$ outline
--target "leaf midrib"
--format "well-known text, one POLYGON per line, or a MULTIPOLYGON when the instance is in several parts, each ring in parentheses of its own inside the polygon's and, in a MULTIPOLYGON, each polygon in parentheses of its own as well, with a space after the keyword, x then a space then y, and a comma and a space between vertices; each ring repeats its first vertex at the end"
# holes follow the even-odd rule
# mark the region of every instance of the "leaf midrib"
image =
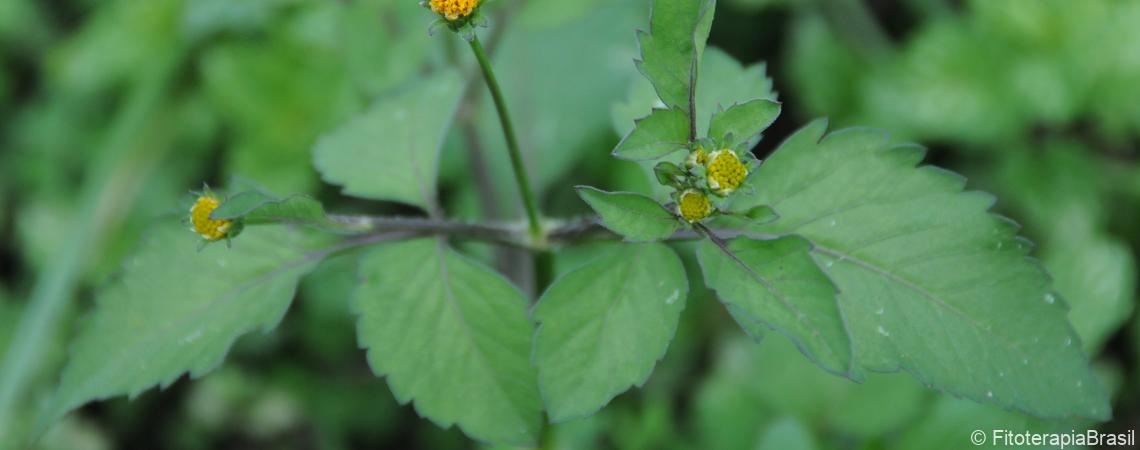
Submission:
MULTIPOLYGON (((747 274, 764 287, 784 306, 795 313, 797 322, 802 323, 811 330, 813 338, 820 339, 822 335, 821 331, 813 323, 805 321, 804 318, 809 316, 787 301, 787 300, 782 292, 774 287, 767 279, 753 270, 732 251, 726 247, 716 246, 718 249, 727 255, 739 266, 745 270, 747 274)), ((836 291, 832 297, 838 312, 840 307, 838 300, 839 293, 836 286, 836 291)), ((847 338, 850 347, 853 341, 850 335, 850 331, 844 325, 844 334, 847 338)), ((837 355, 830 345, 824 345, 833 356, 837 355)), ((853 353, 849 357, 854 358, 853 353)))
POLYGON ((992 328, 988 328, 979 322, 973 317, 945 301, 916 283, 868 261, 828 247, 820 245, 811 240, 813 247, 811 251, 821 253, 836 258, 841 262, 848 261, 864 269, 879 275, 888 280, 915 292, 926 298, 933 304, 964 319, 979 333, 992 336, 996 338, 1022 358, 1027 358, 1026 354, 1022 352, 1020 347, 1006 340, 1004 336, 993 332, 992 328))
MULTIPOLYGON (((488 357, 482 347, 477 344, 478 340, 469 325, 458 303, 453 287, 450 273, 446 266, 447 248, 445 239, 439 237, 436 241, 436 256, 440 272, 440 280, 444 288, 446 303, 458 317, 464 331, 482 366, 483 371, 489 375, 495 388, 508 404, 512 405, 516 421, 525 425, 527 421, 518 412, 519 407, 505 389, 492 367, 488 357)), ((460 426, 466 428, 462 423, 460 426)), ((529 431, 525 433, 529 435, 529 431)))

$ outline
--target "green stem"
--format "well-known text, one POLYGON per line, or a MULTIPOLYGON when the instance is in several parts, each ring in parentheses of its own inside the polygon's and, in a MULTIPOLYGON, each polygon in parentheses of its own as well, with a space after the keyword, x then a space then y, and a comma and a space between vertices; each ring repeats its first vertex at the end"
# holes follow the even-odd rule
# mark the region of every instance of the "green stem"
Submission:
POLYGON ((469 43, 472 50, 479 64, 497 111, 506 141, 514 175, 521 194, 528 221, 528 228, 531 238, 541 244, 544 239, 542 227, 540 222, 538 209, 523 162, 514 130, 502 92, 488 57, 477 36, 474 36, 469 43))

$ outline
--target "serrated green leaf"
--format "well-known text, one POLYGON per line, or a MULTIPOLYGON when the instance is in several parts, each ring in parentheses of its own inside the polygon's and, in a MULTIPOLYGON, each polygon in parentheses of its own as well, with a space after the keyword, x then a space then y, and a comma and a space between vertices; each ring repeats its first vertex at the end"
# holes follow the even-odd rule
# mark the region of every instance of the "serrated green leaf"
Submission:
POLYGON ((688 120, 687 113, 677 109, 654 109, 648 116, 636 121, 634 129, 617 145, 613 152, 614 156, 624 159, 635 160, 655 159, 685 148, 688 143, 688 120))
POLYGON ((250 225, 281 223, 328 226, 333 224, 327 219, 322 205, 316 200, 309 196, 297 194, 284 198, 278 198, 259 191, 245 191, 226 198, 218 208, 211 212, 210 217, 214 219, 234 219, 241 218, 245 224, 250 225))
POLYGON ((363 256, 360 263, 361 282, 352 301, 359 315, 358 336, 361 346, 368 349, 368 361, 377 376, 385 376, 392 391, 401 403, 414 402, 417 412, 444 428, 456 424, 470 437, 487 442, 515 445, 532 445, 537 439, 542 416, 535 369, 529 363, 530 343, 534 328, 527 316, 527 301, 518 289, 498 274, 450 249, 443 240, 430 238, 383 245, 363 256))
POLYGON ((300 232, 282 227, 265 226, 246 230, 232 247, 212 246, 197 251, 198 241, 186 228, 174 223, 163 223, 153 230, 133 257, 127 260, 122 278, 99 295, 94 313, 73 343, 71 355, 49 412, 51 419, 87 402, 124 394, 133 397, 155 385, 168 386, 188 371, 192 378, 198 378, 219 365, 232 344, 240 336, 255 330, 268 331, 277 325, 291 302, 299 278, 310 270, 335 248, 322 248, 321 241, 300 232))
POLYGON ((722 111, 715 112, 712 116, 708 133, 708 137, 715 139, 723 139, 730 137, 734 147, 749 150, 751 146, 755 144, 760 133, 775 121, 781 110, 781 104, 765 99, 755 99, 743 103, 735 104, 722 111))
POLYGON ((851 371, 852 353, 851 344, 837 302, 837 292, 827 277, 816 265, 809 254, 812 245, 802 238, 792 236, 773 240, 757 240, 745 237, 739 237, 727 242, 723 249, 707 239, 698 249, 698 256, 707 284, 729 308, 733 316, 750 335, 757 339, 758 323, 762 323, 784 334, 799 346, 806 355, 822 367, 837 374, 847 374, 851 371))
POLYGON ((676 330, 688 291, 688 284, 681 261, 671 249, 661 243, 625 245, 559 278, 543 295, 534 310, 534 318, 541 323, 534 339, 534 363, 538 367, 540 388, 552 422, 560 422, 592 414, 618 394, 634 386, 640 386, 647 380, 657 361, 663 357, 676 330))
POLYGON ((715 10, 715 0, 654 0, 651 10, 651 29, 649 33, 638 33, 642 59, 637 62, 637 67, 653 85, 659 97, 667 106, 688 112, 697 76, 697 68, 709 33, 715 10))
POLYGON ((634 242, 656 241, 665 239, 673 235, 682 225, 676 217, 657 202, 641 194, 618 192, 614 193, 603 191, 587 186, 579 186, 577 190, 581 198, 601 217, 603 225, 608 229, 623 236, 627 241, 634 242))
POLYGON ((436 183, 440 150, 460 99, 461 81, 455 70, 445 70, 433 76, 415 83, 394 96, 381 99, 368 110, 320 139, 314 149, 314 165, 325 181, 342 186, 344 194, 364 198, 402 202, 429 210, 436 207, 436 183))
POLYGON ((925 383, 953 394, 1046 417, 1081 416, 1106 419, 1110 413, 1106 393, 1089 369, 1078 338, 1067 321, 1065 305, 1052 290, 1047 274, 1028 254, 1030 244, 1018 236, 1016 223, 987 212, 994 198, 984 193, 963 192, 964 178, 931 166, 915 168, 925 152, 917 146, 891 146, 883 132, 864 129, 843 130, 824 137, 826 121, 815 121, 788 139, 749 179, 757 194, 737 197, 734 210, 757 204, 770 205, 781 213, 780 220, 759 228, 772 234, 799 234, 812 242, 811 254, 839 289, 841 310, 856 351, 856 379, 859 369, 882 371, 906 370, 925 383))

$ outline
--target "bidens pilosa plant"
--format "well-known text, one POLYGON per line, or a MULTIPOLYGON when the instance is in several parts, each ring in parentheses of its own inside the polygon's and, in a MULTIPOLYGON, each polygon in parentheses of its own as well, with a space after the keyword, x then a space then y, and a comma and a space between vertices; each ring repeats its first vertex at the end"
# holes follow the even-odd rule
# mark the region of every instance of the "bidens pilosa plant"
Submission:
MULTIPOLYGON (((583 185, 576 192, 597 216, 565 220, 542 215, 507 105, 511 86, 501 86, 480 37, 482 4, 474 0, 432 0, 422 3, 450 31, 467 41, 477 65, 432 73, 325 135, 313 149, 315 167, 324 180, 361 199, 397 202, 424 210, 423 217, 386 217, 328 214, 317 200, 303 195, 277 197, 253 188, 232 188, 224 198, 207 191, 195 198, 188 219, 198 240, 182 226, 161 226, 149 235, 118 281, 103 291, 93 314, 77 338, 48 416, 54 419, 90 401, 167 386, 187 372, 196 379, 218 366, 238 336, 275 327, 287 310, 299 280, 331 255, 356 254, 359 282, 350 300, 358 317, 357 335, 373 371, 386 381, 397 399, 441 427, 457 426, 473 440, 524 447, 539 444, 544 426, 594 414, 618 395, 647 381, 675 335, 691 286, 679 252, 694 252, 701 277, 747 336, 790 340, 806 358, 825 371, 860 383, 872 372, 905 371, 934 390, 1043 417, 1109 418, 1107 393, 1090 369, 1062 302, 1011 221, 988 212, 995 199, 984 193, 965 191, 963 177, 921 163, 925 151, 867 128, 826 132, 826 120, 813 121, 783 142, 761 163, 751 153, 781 108, 762 76, 730 89, 703 89, 720 81, 704 44, 713 25, 715 0, 655 0, 648 30, 637 35, 641 56, 634 62, 656 98, 632 99, 643 115, 612 152, 615 157, 636 162, 654 185, 650 193, 610 192, 583 185), (484 83, 498 120, 525 221, 469 222, 445 218, 436 191, 441 147, 467 95, 468 79, 484 83), (529 289, 538 298, 532 306, 525 291, 471 254, 452 247, 452 241, 480 241, 529 251, 534 266, 529 289), (563 251, 596 240, 614 244, 576 264, 553 265, 563 251), (202 241, 232 240, 232 246, 193 247, 202 241)), ((541 111, 565 121, 560 111, 541 111)))

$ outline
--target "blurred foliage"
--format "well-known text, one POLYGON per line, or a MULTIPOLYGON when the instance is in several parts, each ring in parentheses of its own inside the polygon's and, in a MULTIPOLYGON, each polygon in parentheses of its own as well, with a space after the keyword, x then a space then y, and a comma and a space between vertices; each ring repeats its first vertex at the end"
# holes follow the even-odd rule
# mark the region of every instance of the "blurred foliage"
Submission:
MULTIPOLYGON (((73 310, 88 311, 92 298, 158 215, 183 212, 177 200, 189 189, 242 177, 274 191, 310 193, 337 210, 401 213, 404 207, 339 199, 310 166, 316 139, 381 97, 394 95, 443 66, 473 64, 448 36, 428 37, 429 16, 412 0, 116 0, 0 1, 0 293, 0 351, 3 355, 38 275, 57 260, 82 209, 84 184, 116 155, 105 143, 125 132, 159 162, 123 166, 138 190, 102 185, 106 192, 137 192, 110 203, 111 226, 83 266, 73 310), (177 69, 147 116, 123 131, 133 92, 170 59, 177 69)), ((964 1, 906 0, 865 2, 888 38, 885 51, 870 51, 876 39, 837 22, 833 0, 721 0, 705 63, 783 101, 785 113, 755 150, 761 157, 800 122, 827 115, 836 126, 867 125, 890 130, 896 139, 928 144, 935 162, 970 176, 970 186, 997 194, 997 209, 1021 222, 1071 310, 1070 317, 1114 398, 1114 420, 1097 428, 1114 431, 1140 424, 1140 318, 1135 314, 1140 224, 1140 2, 1121 0, 964 1)), ((946 396, 900 374, 872 374, 860 385, 821 372, 782 339, 748 342, 696 278, 672 346, 643 389, 627 392, 596 416, 551 426, 543 443, 550 448, 668 448, 861 449, 962 448, 973 428, 1080 430, 1093 424, 1045 421, 946 396)), ((39 442, 42 448, 467 448, 474 445, 455 430, 441 430, 397 403, 383 382, 372 375, 357 344, 349 309, 355 256, 329 259, 304 279, 292 314, 275 333, 239 340, 225 368, 191 384, 180 380, 168 390, 86 407, 51 429, 39 442)), ((647 193, 649 185, 636 164, 609 159, 609 152, 654 97, 631 63, 638 50, 633 30, 647 23, 647 1, 499 0, 491 4, 493 55, 547 210, 561 215, 587 211, 569 186, 587 183, 647 193)), ((465 126, 483 150, 499 217, 516 217, 518 200, 491 105, 481 88, 446 140, 440 164, 441 205, 462 218, 492 215, 479 201, 465 126)), ((85 315, 68 312, 23 402, 40 405, 57 379, 65 344, 85 315)), ((606 252, 606 244, 570 248, 558 258, 558 272, 570 271, 606 252)), ((690 274, 695 273, 692 245, 676 245, 690 274)), ((29 430, 37 416, 33 406, 16 420, 29 430)), ((475 257, 493 261, 493 252, 472 248, 475 257)), ((707 88, 736 92, 733 82, 707 88)))

